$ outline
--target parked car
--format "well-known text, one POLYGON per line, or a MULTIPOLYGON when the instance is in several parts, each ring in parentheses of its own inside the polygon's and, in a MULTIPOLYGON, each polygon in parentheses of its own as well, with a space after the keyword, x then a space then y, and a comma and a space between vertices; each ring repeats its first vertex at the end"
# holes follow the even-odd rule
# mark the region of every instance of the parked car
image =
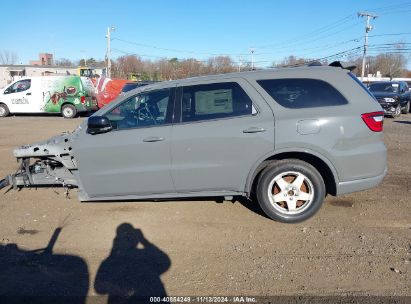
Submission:
POLYGON ((285 222, 297 222, 309 218, 319 210, 327 194, 340 195, 370 188, 379 185, 386 173, 386 148, 383 141, 383 111, 367 89, 347 70, 335 67, 316 66, 265 71, 256 71, 200 77, 154 84, 139 88, 101 109, 85 121, 72 133, 57 136, 45 142, 24 146, 15 150, 14 154, 22 166, 17 175, 11 175, 1 182, 0 188, 8 184, 18 187, 41 185, 62 185, 68 187, 78 187, 79 201, 94 201, 224 196, 228 199, 234 196, 254 197, 269 218, 285 222))
POLYGON ((401 113, 405 114, 410 112, 411 97, 411 93, 408 86, 406 82, 401 81, 399 82, 376 82, 369 85, 369 89, 384 109, 385 114, 394 117, 398 117, 401 113))
POLYGON ((64 118, 74 118, 80 112, 85 112, 97 110, 97 100, 95 94, 95 89, 91 81, 87 77, 71 76, 43 76, 41 77, 29 77, 18 80, 12 83, 4 89, 0 91, 0 117, 4 117, 10 114, 21 113, 61 113, 64 118))

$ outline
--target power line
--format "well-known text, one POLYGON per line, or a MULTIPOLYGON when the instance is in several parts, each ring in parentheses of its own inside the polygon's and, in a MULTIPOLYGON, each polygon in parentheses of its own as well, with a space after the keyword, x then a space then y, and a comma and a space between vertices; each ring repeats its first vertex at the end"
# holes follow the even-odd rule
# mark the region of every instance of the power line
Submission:
MULTIPOLYGON (((311 48, 299 49, 298 51, 310 50, 314 50, 325 49, 325 48, 330 49, 338 47, 340 47, 343 45, 355 42, 360 42, 360 40, 364 38, 360 37, 358 38, 352 39, 345 41, 337 43, 323 45, 311 48)), ((314 54, 318 51, 311 51, 313 52, 308 52, 301 54, 298 55, 298 53, 293 55, 297 55, 300 57, 307 57, 307 55, 314 54)), ((274 53, 262 53, 259 55, 274 55, 274 53)))
POLYGON ((115 48, 113 48, 112 51, 126 55, 131 56, 146 57, 161 59, 168 58, 165 56, 160 56, 150 55, 138 53, 133 53, 125 51, 115 48))
POLYGON ((349 49, 338 53, 323 57, 307 61, 298 64, 281 66, 282 67, 296 67, 309 64, 311 63, 324 61, 326 60, 342 58, 348 56, 356 54, 360 52, 361 52, 361 47, 357 47, 355 48, 349 49))
POLYGON ((369 35, 369 37, 373 37, 388 36, 396 36, 407 35, 411 35, 411 32, 406 32, 402 33, 393 33, 381 34, 373 35, 369 35))
POLYGON ((260 49, 267 49, 276 50, 285 49, 289 48, 293 46, 298 46, 318 41, 323 40, 326 38, 330 37, 345 31, 356 26, 362 22, 358 22, 356 23, 346 27, 344 27, 339 30, 335 32, 329 33, 328 34, 324 36, 320 36, 315 39, 313 39, 314 36, 305 35, 305 38, 299 39, 295 39, 290 43, 278 43, 274 45, 280 45, 282 46, 272 47, 267 46, 262 48, 260 46, 260 49))
POLYGON ((239 53, 235 54, 211 52, 202 52, 204 51, 197 52, 190 50, 175 49, 169 48, 160 47, 152 45, 139 43, 124 39, 116 37, 111 39, 134 45, 139 46, 161 50, 169 51, 179 53, 184 53, 189 54, 200 55, 198 54, 205 55, 216 56, 229 55, 244 56, 249 54, 247 53, 239 53))
MULTIPOLYGON (((140 43, 124 39, 117 37, 111 38, 111 41, 116 40, 125 43, 143 47, 174 52, 179 53, 183 53, 197 55, 224 56, 222 55, 233 56, 246 56, 250 53, 240 53, 218 52, 211 52, 197 51, 177 49, 161 47, 153 45, 140 43)), ((330 25, 322 27, 305 35, 304 34, 305 39, 311 39, 310 43, 313 42, 312 37, 317 36, 322 33, 327 32, 344 24, 354 19, 354 15, 351 14, 335 22, 330 25)), ((329 34, 324 37, 320 37, 313 41, 321 40, 333 35, 337 34, 347 29, 357 25, 357 23, 349 27, 345 27, 339 31, 329 34)), ((301 40, 297 41, 294 39, 287 45, 301 45, 301 40)), ((258 53, 254 53, 254 55, 263 55, 258 53)), ((283 46, 279 48, 287 48, 287 46, 283 46)), ((261 48, 266 48, 265 46, 261 48)))
POLYGON ((411 2, 410 1, 406 1, 408 2, 400 3, 396 4, 382 7, 374 8, 373 7, 372 11, 376 11, 380 12, 388 10, 397 9, 400 7, 409 6, 411 6, 411 2))
POLYGON ((403 10, 393 11, 385 13, 380 14, 382 15, 386 16, 385 15, 397 14, 401 14, 411 12, 410 8, 409 10, 403 10))
MULTIPOLYGON (((319 28, 304 35, 305 38, 297 41, 295 37, 287 44, 273 48, 269 48, 270 45, 258 47, 261 48, 268 48, 272 50, 290 49, 292 53, 292 47, 298 45, 298 46, 319 41, 338 34, 361 23, 361 21, 347 26, 343 26, 351 22, 355 19, 355 14, 351 14, 328 25, 319 28), (311 41, 301 42, 308 39, 311 41), (316 37, 316 40, 311 38, 316 37)), ((196 55, 223 56, 249 56, 251 53, 225 53, 211 52, 176 49, 157 46, 148 44, 140 43, 124 39, 117 37, 110 39, 125 43, 143 47, 161 50, 178 53, 182 53, 196 55)), ((309 48, 298 49, 298 51, 305 50, 316 50, 324 48, 335 48, 347 43, 358 42, 363 38, 361 37, 333 44, 326 44, 326 45, 309 48)), ((390 13, 395 13, 401 5, 391 5, 374 9, 379 12, 390 13)), ((126 52, 119 49, 112 49, 118 52, 129 55, 134 55, 152 58, 167 58, 164 56, 157 56, 145 54, 141 54, 126 52)), ((411 32, 406 32, 404 33, 391 33, 375 35, 370 35, 367 37, 397 36, 402 35, 411 35, 411 32)), ((255 53, 252 55, 274 55, 273 53, 267 52, 255 53)), ((268 60, 256 61, 254 59, 250 60, 256 63, 269 62, 273 62, 268 60)), ((411 7, 411 2, 405 2, 403 4, 405 8, 411 7)), ((306 56, 317 52, 313 51, 300 56, 306 56)))
MULTIPOLYGON (((314 36, 316 36, 322 33, 326 32, 330 30, 338 27, 350 21, 355 18, 355 14, 351 14, 341 19, 326 26, 321 27, 313 31, 309 32, 304 35, 302 40, 310 39, 314 36)), ((292 39, 281 42, 274 44, 272 44, 260 46, 257 48, 263 49, 267 48, 271 48, 271 46, 274 46, 280 44, 284 45, 285 44, 290 44, 287 42, 291 42, 293 45, 296 40, 301 41, 300 37, 302 37, 302 36, 297 36, 293 38, 292 39)))

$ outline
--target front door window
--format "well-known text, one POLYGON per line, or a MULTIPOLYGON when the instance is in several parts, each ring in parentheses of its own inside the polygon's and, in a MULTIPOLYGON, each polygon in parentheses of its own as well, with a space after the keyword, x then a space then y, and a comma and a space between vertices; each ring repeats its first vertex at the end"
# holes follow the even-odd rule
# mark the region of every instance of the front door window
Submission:
POLYGON ((128 129, 133 128, 152 126, 167 124, 171 122, 171 115, 169 115, 170 101, 169 103, 170 97, 169 89, 163 89, 141 94, 131 97, 107 113, 106 114, 110 121, 114 130, 128 129))
POLYGON ((13 84, 7 88, 4 92, 4 94, 9 94, 21 92, 28 90, 31 86, 31 81, 30 79, 26 79, 24 80, 18 81, 13 84))

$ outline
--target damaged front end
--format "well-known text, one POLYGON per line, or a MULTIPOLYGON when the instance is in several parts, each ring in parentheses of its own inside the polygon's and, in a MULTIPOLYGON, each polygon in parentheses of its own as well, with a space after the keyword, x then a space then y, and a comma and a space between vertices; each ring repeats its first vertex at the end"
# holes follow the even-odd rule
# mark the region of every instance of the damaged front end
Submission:
POLYGON ((68 133, 63 133, 62 135, 56 136, 47 141, 41 142, 34 144, 23 146, 14 150, 14 155, 17 159, 20 165, 16 173, 8 176, 4 179, 0 181, 0 189, 9 186, 14 188, 31 187, 37 187, 60 186, 70 188, 77 187, 77 181, 73 173, 78 168, 72 152, 72 134, 68 133))

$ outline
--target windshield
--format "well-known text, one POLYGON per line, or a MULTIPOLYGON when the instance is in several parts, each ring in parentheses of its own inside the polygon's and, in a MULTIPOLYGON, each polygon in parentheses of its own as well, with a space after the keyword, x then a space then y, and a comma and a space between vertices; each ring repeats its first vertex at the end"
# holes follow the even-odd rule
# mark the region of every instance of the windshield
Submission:
POLYGON ((394 93, 398 93, 399 91, 399 84, 397 83, 374 83, 369 86, 370 91, 375 92, 383 92, 394 93))

